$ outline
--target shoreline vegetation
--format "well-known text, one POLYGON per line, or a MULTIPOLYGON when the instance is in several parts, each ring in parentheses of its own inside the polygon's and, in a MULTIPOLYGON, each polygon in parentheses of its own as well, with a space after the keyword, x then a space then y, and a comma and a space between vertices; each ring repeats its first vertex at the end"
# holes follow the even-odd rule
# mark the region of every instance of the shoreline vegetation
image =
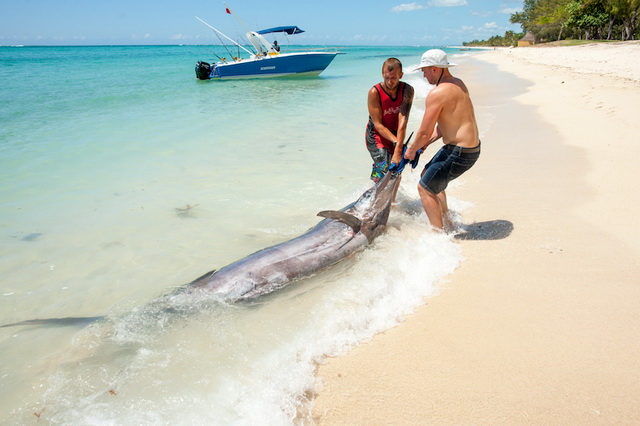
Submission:
POLYGON ((567 40, 602 41, 619 41, 636 40, 639 35, 638 21, 640 17, 640 0, 524 0, 523 10, 510 15, 510 23, 522 25, 523 33, 508 31, 502 36, 497 35, 485 40, 475 40, 463 43, 464 46, 486 46, 496 47, 518 46, 518 41, 526 36, 536 43, 567 40))

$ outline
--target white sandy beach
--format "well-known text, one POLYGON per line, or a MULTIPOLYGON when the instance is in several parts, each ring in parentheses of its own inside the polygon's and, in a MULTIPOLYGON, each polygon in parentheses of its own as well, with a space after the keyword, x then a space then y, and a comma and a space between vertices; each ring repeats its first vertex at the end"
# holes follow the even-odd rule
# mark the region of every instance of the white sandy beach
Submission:
POLYGON ((640 227, 636 216, 640 212, 639 165, 640 41, 564 47, 537 47, 494 50, 476 55, 466 70, 457 66, 452 73, 465 79, 477 107, 490 108, 496 118, 493 123, 479 123, 483 136, 483 153, 477 165, 464 176, 464 185, 455 189, 454 195, 475 204, 463 214, 470 231, 460 242, 466 260, 442 286, 442 291, 398 326, 318 367, 323 387, 315 398, 314 421, 319 424, 640 424, 640 227))

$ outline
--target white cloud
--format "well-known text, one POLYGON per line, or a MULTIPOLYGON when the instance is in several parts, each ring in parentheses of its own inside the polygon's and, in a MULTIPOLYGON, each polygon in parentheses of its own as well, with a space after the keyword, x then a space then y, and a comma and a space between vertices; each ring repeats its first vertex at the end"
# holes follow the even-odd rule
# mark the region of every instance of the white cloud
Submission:
POLYGON ((465 6, 468 4, 467 0, 433 0, 429 2, 429 5, 435 7, 452 7, 465 6))
MULTIPOLYGON (((145 39, 150 39, 152 38, 151 34, 147 33, 141 36, 137 34, 133 33, 135 34, 131 34, 130 39, 134 40, 145 39)), ((175 36, 174 37, 175 39, 175 36)))
POLYGON ((461 29, 464 32, 472 31, 475 28, 472 26, 462 26, 461 29))
POLYGON ((409 12, 422 9, 426 9, 424 8, 426 7, 418 3, 412 2, 414 3, 404 3, 399 5, 392 8, 391 11, 395 13, 405 12, 409 12))
POLYGON ((493 29, 498 28, 496 22, 489 22, 491 23, 486 23, 483 25, 483 29, 493 29))
POLYGON ((478 10, 474 11, 471 11, 471 14, 475 16, 479 16, 480 17, 485 18, 492 15, 492 13, 488 11, 478 10))
POLYGON ((355 34, 352 39, 358 42, 375 43, 381 43, 387 40, 388 36, 386 35, 371 35, 355 34))
POLYGON ((511 15, 517 12, 521 12, 522 10, 522 8, 503 8, 498 11, 498 13, 511 15))
POLYGON ((435 38, 434 36, 430 35, 423 35, 421 36, 414 36, 414 40, 417 42, 430 42, 434 40, 435 38))

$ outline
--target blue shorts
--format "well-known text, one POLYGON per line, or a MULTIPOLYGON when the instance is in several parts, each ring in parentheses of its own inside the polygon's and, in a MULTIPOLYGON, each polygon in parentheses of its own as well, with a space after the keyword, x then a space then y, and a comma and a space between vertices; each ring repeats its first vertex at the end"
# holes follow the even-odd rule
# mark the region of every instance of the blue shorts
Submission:
POLYGON ((480 144, 474 148, 469 148, 459 147, 455 145, 444 145, 425 167, 420 182, 421 186, 433 194, 437 194, 445 190, 449 182, 458 177, 474 165, 480 155, 480 144))

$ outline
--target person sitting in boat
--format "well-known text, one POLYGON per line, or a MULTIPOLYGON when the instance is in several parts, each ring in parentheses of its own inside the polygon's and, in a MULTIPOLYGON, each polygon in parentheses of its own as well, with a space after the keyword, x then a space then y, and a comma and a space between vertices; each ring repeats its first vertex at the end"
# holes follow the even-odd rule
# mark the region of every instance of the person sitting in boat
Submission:
POLYGON ((413 86, 399 80, 403 77, 402 64, 397 58, 389 58, 383 63, 382 70, 383 81, 372 87, 368 93, 368 100, 369 120, 366 127, 365 138, 366 146, 374 162, 372 167, 371 180, 378 182, 387 172, 391 164, 399 165, 402 159, 407 124, 414 94, 413 86))
POLYGON ((280 47, 277 41, 278 40, 275 40, 273 46, 274 49, 278 52, 280 52, 280 47))

